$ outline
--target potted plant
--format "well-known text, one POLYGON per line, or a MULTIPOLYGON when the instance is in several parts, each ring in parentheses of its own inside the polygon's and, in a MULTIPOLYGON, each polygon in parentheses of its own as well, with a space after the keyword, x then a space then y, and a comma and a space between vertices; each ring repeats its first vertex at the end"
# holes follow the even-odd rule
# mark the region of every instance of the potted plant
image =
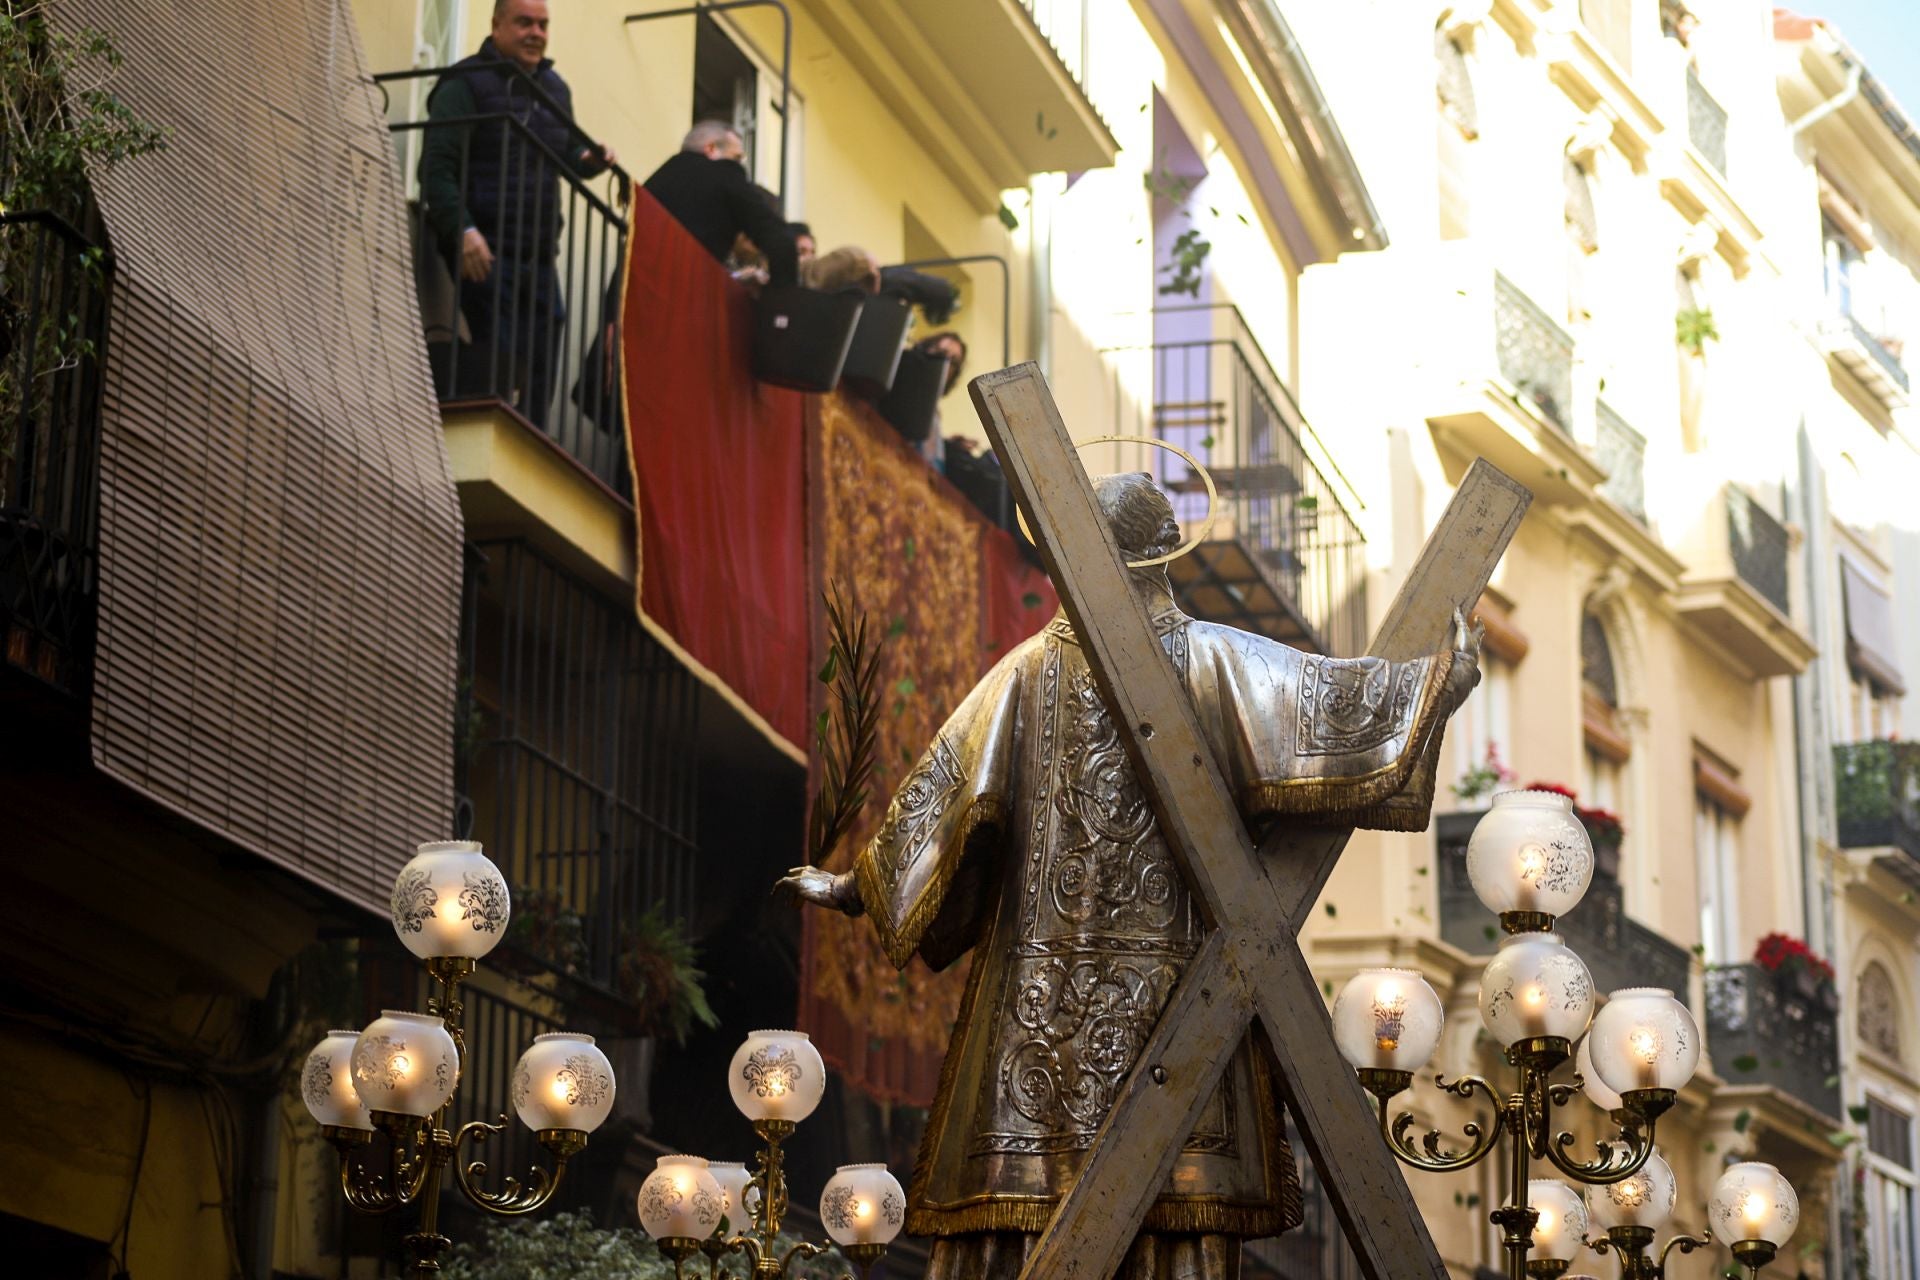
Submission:
POLYGON ((1496 742, 1489 741, 1484 760, 1466 771, 1449 789, 1464 808, 1476 809, 1485 808, 1485 801, 1502 786, 1513 782, 1517 776, 1502 762, 1496 742))
POLYGON ((1837 1004, 1837 990, 1834 986, 1834 970, 1826 960, 1814 953, 1804 941, 1780 932, 1773 932, 1764 936, 1755 947, 1754 964, 1772 976, 1777 983, 1808 1001, 1820 1004, 1824 1008, 1837 1004))
POLYGON ((625 930, 615 974, 615 989, 625 1004, 621 1035, 606 1047, 623 1086, 616 1098, 616 1113, 644 1128, 650 1126, 649 1083, 656 1041, 665 1035, 682 1044, 695 1025, 713 1029, 719 1022, 707 999, 693 943, 680 921, 668 918, 657 902, 625 930))
POLYGON ((504 941, 513 951, 558 972, 575 976, 583 971, 589 958, 585 922, 582 916, 568 907, 563 896, 557 891, 517 885, 511 893, 512 913, 504 941))

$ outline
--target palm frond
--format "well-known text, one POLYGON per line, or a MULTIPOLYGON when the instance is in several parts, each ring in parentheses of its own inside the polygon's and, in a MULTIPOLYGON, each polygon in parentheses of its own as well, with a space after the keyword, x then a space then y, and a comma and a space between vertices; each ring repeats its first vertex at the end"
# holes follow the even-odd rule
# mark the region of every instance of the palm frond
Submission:
POLYGON ((824 594, 829 634, 829 655, 818 677, 831 686, 830 707, 816 720, 816 738, 821 762, 820 783, 813 807, 807 858, 812 865, 821 865, 847 834, 866 801, 876 755, 879 711, 876 694, 880 671, 881 640, 870 631, 865 613, 852 617, 836 582, 824 594))

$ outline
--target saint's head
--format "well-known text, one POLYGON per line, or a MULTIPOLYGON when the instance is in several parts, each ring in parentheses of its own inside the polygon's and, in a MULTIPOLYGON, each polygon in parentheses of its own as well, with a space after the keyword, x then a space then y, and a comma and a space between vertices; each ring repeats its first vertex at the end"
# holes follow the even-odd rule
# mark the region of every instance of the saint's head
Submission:
POLYGON ((1174 550, 1180 543, 1180 531, 1170 500, 1147 472, 1130 472, 1099 477, 1093 482, 1096 498, 1125 558, 1130 561, 1156 558, 1174 550))

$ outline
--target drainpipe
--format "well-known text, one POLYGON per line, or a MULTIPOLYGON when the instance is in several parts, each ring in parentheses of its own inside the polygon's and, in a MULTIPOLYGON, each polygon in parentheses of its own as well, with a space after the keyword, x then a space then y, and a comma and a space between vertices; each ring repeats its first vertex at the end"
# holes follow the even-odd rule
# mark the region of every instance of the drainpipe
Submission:
MULTIPOLYGON (((1848 105, 1858 97, 1861 89, 1864 69, 1860 63, 1849 60, 1846 83, 1837 93, 1811 108, 1788 126, 1789 138, 1796 138, 1814 124, 1848 105)), ((1822 50, 1846 59, 1846 55, 1836 45, 1822 50)), ((1819 42, 1824 46, 1832 46, 1829 38, 1819 42)))

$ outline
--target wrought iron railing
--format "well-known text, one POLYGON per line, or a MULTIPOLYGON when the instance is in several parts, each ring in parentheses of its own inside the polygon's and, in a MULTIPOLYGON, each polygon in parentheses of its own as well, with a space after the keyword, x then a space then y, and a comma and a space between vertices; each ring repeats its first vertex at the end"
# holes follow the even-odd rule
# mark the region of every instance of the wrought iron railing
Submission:
MULTIPOLYGON (((413 210, 415 274, 435 389, 443 406, 475 402, 508 405, 620 496, 628 496, 618 307, 632 179, 616 166, 590 178, 572 155, 561 155, 528 128, 527 117, 508 112, 390 123, 394 135, 421 134, 422 196, 413 210), (502 195, 490 212, 492 265, 482 280, 465 278, 460 245, 477 172, 502 195), (434 197, 446 183, 459 192, 458 208, 434 197), (474 138, 492 134, 495 140, 476 155, 474 138), (426 183, 429 164, 441 173, 441 182, 426 183)), ((573 134, 568 150, 598 147, 532 79, 516 71, 511 92, 529 113, 537 106, 563 120, 573 134)), ((444 77, 453 69, 439 67, 375 75, 377 83, 444 77)))
MULTIPOLYGON (((1690 987, 1691 961, 1686 949, 1626 914, 1622 887, 1612 875, 1596 875, 1578 907, 1555 922, 1555 929, 1588 964, 1598 991, 1607 992, 1631 986, 1656 986, 1670 989, 1685 999, 1690 987)), ((1497 950, 1502 936, 1497 918, 1485 909, 1474 893, 1466 869, 1466 843, 1481 814, 1445 814, 1435 817, 1441 939, 1473 955, 1490 955, 1497 950)))
POLYGON ((1574 340, 1522 291, 1502 275, 1495 274, 1495 324, 1499 372, 1523 398, 1563 431, 1571 431, 1574 340))
POLYGON ((1601 491, 1643 524, 1646 520, 1644 471, 1646 440, 1604 401, 1596 400, 1596 430, 1595 449, 1596 461, 1608 472, 1608 479, 1601 485, 1601 491))
POLYGON ((68 693, 85 694, 91 667, 97 582, 99 437, 112 259, 66 220, 47 212, 0 213, 0 661, 68 693))
POLYGON ((1703 86, 1694 67, 1689 65, 1686 74, 1688 137, 1693 147, 1717 172, 1724 176, 1727 168, 1727 111, 1703 86))
POLYGON ((1878 740, 1834 746, 1834 774, 1839 845, 1846 848, 1894 847, 1902 851, 1920 870, 1920 742, 1878 740))
POLYGON ((504 872, 514 893, 514 922, 507 939, 516 953, 617 995, 625 990, 622 965, 635 924, 656 904, 670 919, 692 914, 696 844, 698 686, 689 671, 641 629, 628 605, 607 599, 522 541, 478 543, 468 560, 456 728, 456 780, 462 834, 481 841, 504 872))
POLYGON ((1784 614, 1790 614, 1789 575, 1790 540, 1784 525, 1738 487, 1729 486, 1726 492, 1729 549, 1737 576, 1784 614))
POLYGON ((1772 1085, 1829 1117, 1839 1118, 1837 1003, 1830 982, 1823 988, 1798 985, 1798 975, 1770 973, 1751 963, 1714 967, 1706 972, 1707 1040, 1716 1072, 1729 1083, 1772 1085))
POLYGON ((1849 326, 1854 338, 1881 370, 1903 391, 1911 390, 1909 376, 1902 363, 1884 344, 1882 340, 1864 326, 1848 307, 1843 310, 1840 318, 1849 326))
MULTIPOLYGON (((1191 330, 1194 335, 1130 351, 1150 358, 1153 400, 1151 434, 1187 451, 1208 468, 1218 486, 1223 510, 1214 537, 1230 536, 1243 546, 1311 633, 1309 639, 1322 653, 1359 654, 1366 644, 1365 540, 1342 496, 1352 491, 1341 476, 1339 486, 1307 450, 1305 418, 1232 306, 1165 307, 1154 314, 1169 329, 1191 330)), ((1188 467, 1172 455, 1156 452, 1133 463, 1152 469, 1171 494, 1183 526, 1201 519, 1207 506, 1204 489, 1188 467)))
POLYGON ((1286 1129, 1301 1180, 1302 1220, 1298 1228, 1271 1239, 1247 1242, 1246 1252, 1249 1275, 1273 1275, 1288 1280, 1361 1280, 1362 1272, 1315 1166, 1309 1158, 1290 1114, 1286 1119, 1286 1129))

